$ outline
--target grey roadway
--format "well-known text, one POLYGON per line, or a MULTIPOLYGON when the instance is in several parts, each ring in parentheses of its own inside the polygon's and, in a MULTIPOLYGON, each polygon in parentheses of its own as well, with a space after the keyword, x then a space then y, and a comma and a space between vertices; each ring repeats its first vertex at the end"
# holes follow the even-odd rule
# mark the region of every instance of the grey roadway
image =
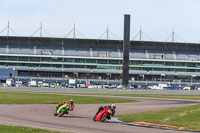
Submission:
MULTIPOLYGON (((54 104, 43 104, 45 105, 37 104, 13 105, 6 105, 0 104, 0 123, 9 125, 26 126, 36 128, 66 132, 85 133, 103 133, 101 132, 108 133, 179 133, 180 131, 167 130, 163 130, 154 128, 149 128, 133 126, 118 124, 120 123, 107 123, 95 122, 91 119, 96 112, 99 106, 104 104, 75 104, 75 110, 71 112, 67 115, 63 117, 57 117, 53 116, 54 109, 56 105, 54 104)), ((169 108, 190 105, 198 104, 200 101, 184 100, 179 100, 161 99, 145 98, 141 98, 125 97, 128 99, 132 99, 141 101, 142 102, 130 103, 117 103, 116 115, 119 114, 136 113, 169 108)))

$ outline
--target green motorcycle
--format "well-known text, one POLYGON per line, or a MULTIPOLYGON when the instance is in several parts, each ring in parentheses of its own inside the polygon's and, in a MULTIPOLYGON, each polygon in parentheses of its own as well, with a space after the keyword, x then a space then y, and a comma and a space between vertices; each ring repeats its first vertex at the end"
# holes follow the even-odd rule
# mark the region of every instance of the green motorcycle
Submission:
POLYGON ((70 110, 70 105, 68 104, 64 104, 62 105, 56 109, 55 113, 54 111, 54 116, 59 116, 60 117, 64 115, 64 114, 68 114, 68 113, 70 110))

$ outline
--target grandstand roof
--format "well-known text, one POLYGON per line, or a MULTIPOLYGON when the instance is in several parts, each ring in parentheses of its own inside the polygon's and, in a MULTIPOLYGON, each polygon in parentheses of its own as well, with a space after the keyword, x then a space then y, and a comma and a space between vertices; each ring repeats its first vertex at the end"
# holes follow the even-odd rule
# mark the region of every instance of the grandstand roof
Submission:
MULTIPOLYGON (((0 36, 0 44, 18 45, 22 44, 29 43, 29 45, 48 45, 61 46, 80 47, 98 47, 113 48, 111 47, 123 48, 123 40, 115 40, 95 39, 90 39, 70 38, 61 38, 41 37, 31 37, 11 36, 0 36)), ((188 50, 196 51, 200 50, 200 46, 199 43, 187 43, 171 42, 167 42, 149 41, 130 41, 130 47, 134 49, 158 49, 172 50, 176 50, 176 49, 185 51, 185 50, 189 51, 188 50)))

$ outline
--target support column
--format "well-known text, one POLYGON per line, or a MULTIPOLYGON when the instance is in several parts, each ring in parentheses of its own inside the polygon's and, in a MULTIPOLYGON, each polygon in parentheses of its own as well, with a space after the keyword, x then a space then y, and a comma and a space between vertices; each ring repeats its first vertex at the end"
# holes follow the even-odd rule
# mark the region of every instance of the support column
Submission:
POLYGON ((37 53, 37 46, 34 46, 34 55, 38 54, 37 53))
POLYGON ((64 47, 62 47, 62 56, 64 56, 65 50, 64 52, 64 47))
POLYGON ((6 54, 9 54, 9 45, 6 45, 6 54))
POLYGON ((94 49, 90 48, 90 57, 93 57, 93 50, 94 49))
POLYGON ((129 59, 130 43, 130 15, 126 15, 128 14, 124 15, 124 34, 123 49, 123 77, 122 84, 123 88, 127 88, 128 87, 129 75, 129 59))

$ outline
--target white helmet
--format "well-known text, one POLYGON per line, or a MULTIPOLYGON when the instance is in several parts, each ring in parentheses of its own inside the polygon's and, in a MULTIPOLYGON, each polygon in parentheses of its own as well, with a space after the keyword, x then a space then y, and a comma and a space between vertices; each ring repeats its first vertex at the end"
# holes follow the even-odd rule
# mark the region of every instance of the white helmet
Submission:
POLYGON ((116 105, 114 104, 112 104, 111 107, 111 109, 116 109, 116 105))
POLYGON ((74 100, 72 99, 70 99, 70 104, 74 104, 74 100))

